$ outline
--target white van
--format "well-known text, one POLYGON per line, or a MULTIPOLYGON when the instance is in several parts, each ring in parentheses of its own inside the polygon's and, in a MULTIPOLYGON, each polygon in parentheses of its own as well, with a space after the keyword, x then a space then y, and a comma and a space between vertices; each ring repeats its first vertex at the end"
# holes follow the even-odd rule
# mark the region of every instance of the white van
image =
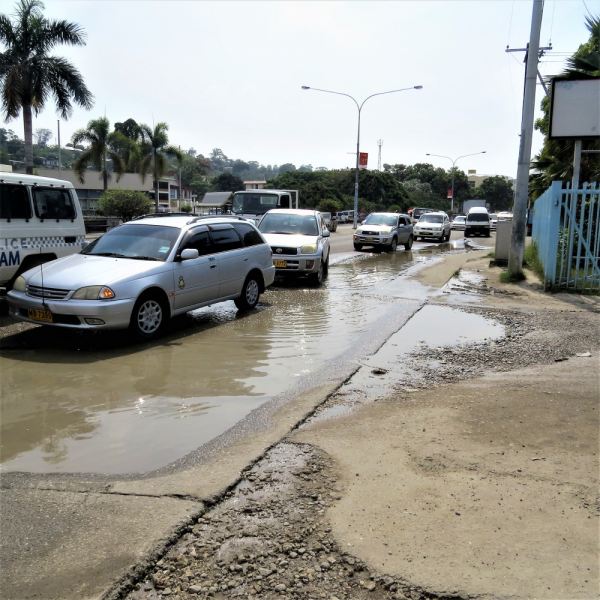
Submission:
POLYGON ((14 281, 22 273, 40 264, 71 254, 79 252, 85 244, 85 229, 83 217, 78 199, 72 183, 61 180, 18 173, 10 173, 0 172, 0 296, 6 294, 12 287, 14 281))

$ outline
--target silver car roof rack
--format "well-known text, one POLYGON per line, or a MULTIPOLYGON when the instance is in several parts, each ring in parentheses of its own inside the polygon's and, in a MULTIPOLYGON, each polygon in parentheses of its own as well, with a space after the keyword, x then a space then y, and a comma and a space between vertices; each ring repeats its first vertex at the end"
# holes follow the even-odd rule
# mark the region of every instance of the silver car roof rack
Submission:
MULTIPOLYGON (((200 221, 204 219, 214 219, 223 218, 239 220, 244 221, 248 221, 243 217, 235 215, 203 215, 201 216, 196 216, 187 221, 186 225, 194 223, 200 221)), ((151 213, 147 215, 143 215, 132 219, 132 221, 146 219, 151 218, 174 217, 190 216, 189 213, 177 212, 173 212, 169 213, 151 213)))

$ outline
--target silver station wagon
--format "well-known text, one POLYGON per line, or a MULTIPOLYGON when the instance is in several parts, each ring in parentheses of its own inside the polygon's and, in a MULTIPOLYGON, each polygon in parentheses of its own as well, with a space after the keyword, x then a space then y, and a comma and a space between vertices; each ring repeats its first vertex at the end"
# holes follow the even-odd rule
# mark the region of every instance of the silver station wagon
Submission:
POLYGON ((55 260, 30 270, 18 277, 8 297, 10 314, 19 320, 78 329, 116 329, 129 328, 138 339, 153 338, 171 317, 197 308, 232 299, 240 310, 249 310, 255 307, 262 292, 273 282, 275 274, 270 247, 255 226, 242 218, 232 217, 203 217, 150 215, 127 223, 110 231, 90 244, 80 253, 55 260))

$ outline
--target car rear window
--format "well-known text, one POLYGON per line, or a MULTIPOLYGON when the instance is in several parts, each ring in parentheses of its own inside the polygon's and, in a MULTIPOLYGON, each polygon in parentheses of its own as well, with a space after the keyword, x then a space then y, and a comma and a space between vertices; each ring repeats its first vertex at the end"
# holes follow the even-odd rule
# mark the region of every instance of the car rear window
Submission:
POLYGON ((470 213, 467 217, 467 221, 472 222, 489 222, 489 215, 486 213, 470 213))
POLYGON ((255 228, 248 224, 244 223, 234 223, 233 226, 243 240, 245 246, 251 246, 255 245, 264 244, 265 242, 261 236, 255 228))

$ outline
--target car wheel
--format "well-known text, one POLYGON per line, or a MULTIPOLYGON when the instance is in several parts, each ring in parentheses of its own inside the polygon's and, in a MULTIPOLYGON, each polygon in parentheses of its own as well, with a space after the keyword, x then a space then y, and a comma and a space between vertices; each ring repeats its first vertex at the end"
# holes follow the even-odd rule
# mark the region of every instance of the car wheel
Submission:
POLYGON ((363 247, 361 244, 356 244, 355 242, 354 247, 354 249, 357 251, 361 251, 363 247))
POLYGON ((310 275, 309 277, 312 285, 316 287, 320 286, 323 282, 325 277, 324 274, 325 269, 323 261, 321 261, 317 272, 310 275))
POLYGON ((329 256, 328 254, 324 267, 324 274, 323 279, 325 279, 328 277, 329 267, 329 256))
POLYGON ((234 299, 234 303, 239 310, 244 311, 252 310, 258 302, 260 295, 260 285, 256 276, 251 274, 245 280, 240 297, 234 299))
POLYGON ((414 236, 410 235, 406 244, 404 244, 404 247, 406 251, 407 251, 411 250, 413 243, 413 237, 414 236))
POLYGON ((389 252, 395 252, 397 249, 397 238, 395 237, 393 237, 392 241, 389 247, 389 252))
POLYGON ((448 231, 448 232, 445 239, 446 239, 446 242, 450 241, 451 233, 451 231, 448 231))
POLYGON ((143 340, 150 340, 157 336, 168 319, 168 308, 166 302, 156 293, 149 292, 140 296, 137 301, 132 312, 130 323, 130 329, 137 338, 143 340))

